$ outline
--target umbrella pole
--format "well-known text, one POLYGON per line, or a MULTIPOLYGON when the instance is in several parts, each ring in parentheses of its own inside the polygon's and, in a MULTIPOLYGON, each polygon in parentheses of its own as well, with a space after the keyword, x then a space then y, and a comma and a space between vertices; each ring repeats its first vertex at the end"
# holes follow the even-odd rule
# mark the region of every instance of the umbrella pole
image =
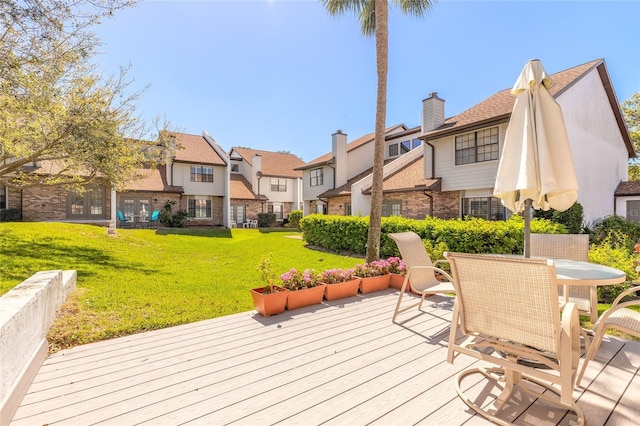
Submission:
POLYGON ((531 210, 531 206, 532 202, 530 198, 525 201, 524 213, 523 211, 524 217, 524 258, 530 258, 530 232, 531 210))

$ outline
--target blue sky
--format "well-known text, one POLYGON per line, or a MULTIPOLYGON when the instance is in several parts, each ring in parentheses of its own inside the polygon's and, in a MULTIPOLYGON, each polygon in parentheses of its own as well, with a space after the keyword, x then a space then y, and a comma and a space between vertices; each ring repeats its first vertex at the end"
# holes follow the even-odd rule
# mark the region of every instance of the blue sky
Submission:
MULTIPOLYGON (((227 152, 232 146, 291 151, 307 162, 331 150, 331 134, 339 129, 348 134, 349 141, 374 130, 376 82, 374 39, 362 37, 357 19, 351 15, 331 18, 316 0, 190 1, 148 1, 119 12, 96 29, 103 43, 97 61, 105 74, 115 74, 120 66, 132 65, 129 74, 135 90, 149 86, 138 104, 138 112, 147 119, 164 115, 177 130, 198 135, 206 129, 227 152)), ((604 58, 620 103, 640 89, 640 41, 637 30, 640 19, 640 1, 444 1, 435 2, 432 12, 422 18, 404 16, 394 9, 390 12, 387 126, 403 123, 410 127, 419 125, 421 101, 435 91, 445 100, 446 116, 458 114, 500 90, 511 87, 528 59, 539 58, 550 74, 599 58, 604 58)))

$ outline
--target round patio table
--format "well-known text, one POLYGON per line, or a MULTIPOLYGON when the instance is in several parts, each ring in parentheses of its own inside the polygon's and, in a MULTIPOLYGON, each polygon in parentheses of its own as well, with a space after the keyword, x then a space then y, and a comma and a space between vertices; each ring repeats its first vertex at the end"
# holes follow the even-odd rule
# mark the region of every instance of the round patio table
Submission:
POLYGON ((604 265, 587 262, 563 259, 552 259, 556 268, 556 278, 559 283, 563 285, 584 285, 589 286, 593 285, 597 286, 612 285, 623 283, 626 279, 626 274, 622 271, 618 269, 604 265))

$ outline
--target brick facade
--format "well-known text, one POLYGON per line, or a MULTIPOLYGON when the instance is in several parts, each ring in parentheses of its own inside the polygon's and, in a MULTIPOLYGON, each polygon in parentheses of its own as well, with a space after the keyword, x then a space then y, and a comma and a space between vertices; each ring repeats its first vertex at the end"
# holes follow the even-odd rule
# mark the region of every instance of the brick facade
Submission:
MULTIPOLYGON (((404 192, 388 193, 383 196, 383 201, 401 201, 402 207, 402 216, 408 218, 421 220, 431 215, 431 211, 430 199, 421 191, 410 191, 404 192)), ((428 193, 433 199, 433 212, 432 216, 444 219, 460 218, 460 204, 458 191, 441 192, 435 191, 429 191, 428 193)), ((345 215, 345 205, 350 202, 350 196, 346 195, 329 198, 328 214, 335 215, 345 215)), ((315 212, 315 202, 310 203, 313 212, 315 212)), ((357 212, 352 211, 352 215, 357 215, 357 212)))
POLYGON ((67 220, 67 191, 61 187, 51 186, 36 186, 22 189, 22 221, 29 221, 67 220))
MULTIPOLYGON (((332 197, 328 199, 328 206, 327 210, 329 215, 346 215, 345 205, 351 203, 351 199, 349 195, 342 195, 340 196, 332 197)), ((357 216, 357 212, 351 212, 356 214, 357 216)))
POLYGON ((105 189, 104 196, 104 201, 102 214, 82 217, 71 217, 68 213, 68 191, 64 188, 60 186, 52 186, 41 185, 24 188, 19 190, 10 189, 8 204, 8 208, 19 208, 22 212, 22 221, 48 221, 81 219, 90 219, 94 220, 109 219, 111 202, 110 197, 110 191, 105 189))
POLYGON ((7 209, 16 209, 20 210, 21 208, 22 191, 19 189, 11 187, 8 187, 7 204, 7 209))
POLYGON ((258 214, 263 212, 263 203, 265 204, 264 208, 266 211, 266 201, 256 200, 249 200, 233 199, 231 202, 232 210, 234 206, 244 206, 245 212, 245 219, 258 220, 258 214))

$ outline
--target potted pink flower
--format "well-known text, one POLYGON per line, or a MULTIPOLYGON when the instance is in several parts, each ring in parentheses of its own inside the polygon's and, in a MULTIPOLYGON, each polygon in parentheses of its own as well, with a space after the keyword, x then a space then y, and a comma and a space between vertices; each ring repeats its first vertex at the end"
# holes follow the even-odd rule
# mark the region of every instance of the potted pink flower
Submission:
MULTIPOLYGON (((406 266, 404 261, 398 257, 390 257, 387 259, 388 265, 388 271, 390 275, 390 287, 394 288, 401 289, 404 282, 405 277, 406 273, 406 266)), ((406 291, 411 291, 410 286, 407 286, 406 291)))
POLYGON ((326 284, 325 291, 325 297, 328 301, 355 296, 358 292, 360 281, 361 279, 355 275, 355 269, 352 268, 348 269, 335 268, 333 269, 325 270, 320 275, 320 279, 322 283, 326 284))
POLYGON ((321 303, 324 295, 324 289, 325 285, 320 282, 320 275, 312 269, 306 269, 303 271, 299 271, 292 267, 288 272, 283 273, 279 278, 282 282, 282 287, 290 291, 287 300, 287 309, 290 310, 321 303))
POLYGON ((356 265, 355 271, 355 275, 361 277, 360 288, 361 294, 384 290, 388 288, 390 280, 390 277, 388 273, 389 265, 387 261, 383 259, 378 260, 363 264, 356 265))

